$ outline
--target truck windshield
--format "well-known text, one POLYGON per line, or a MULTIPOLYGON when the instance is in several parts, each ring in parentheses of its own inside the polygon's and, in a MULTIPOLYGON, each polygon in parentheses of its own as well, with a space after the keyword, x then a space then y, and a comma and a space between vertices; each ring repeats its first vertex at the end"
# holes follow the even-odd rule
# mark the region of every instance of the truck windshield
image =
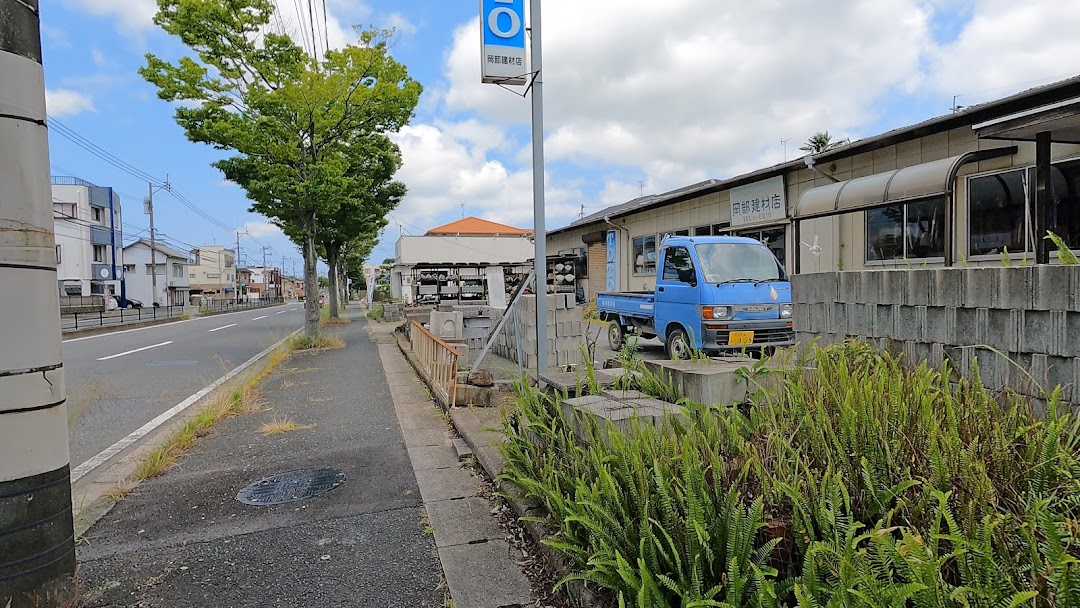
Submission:
POLYGON ((745 243, 702 243, 695 246, 701 265, 701 271, 706 282, 712 283, 782 281, 787 280, 786 274, 772 252, 764 245, 745 243))

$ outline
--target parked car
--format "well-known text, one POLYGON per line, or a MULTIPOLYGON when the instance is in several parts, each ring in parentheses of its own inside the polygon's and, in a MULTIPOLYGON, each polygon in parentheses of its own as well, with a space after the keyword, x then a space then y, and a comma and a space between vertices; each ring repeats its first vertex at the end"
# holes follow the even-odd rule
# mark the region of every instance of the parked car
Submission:
POLYGON ((701 237, 669 237, 661 244, 655 291, 638 292, 606 292, 598 294, 597 305, 601 320, 609 321, 609 345, 614 350, 620 350, 626 334, 634 334, 647 338, 658 337, 664 341, 667 352, 673 358, 686 359, 693 349, 711 353, 742 349, 771 352, 775 347, 793 345, 791 289, 786 272, 770 250, 759 241, 742 237, 705 236, 701 237))
POLYGON ((127 298, 127 308, 132 309, 138 309, 143 307, 143 302, 139 300, 132 298, 127 298))

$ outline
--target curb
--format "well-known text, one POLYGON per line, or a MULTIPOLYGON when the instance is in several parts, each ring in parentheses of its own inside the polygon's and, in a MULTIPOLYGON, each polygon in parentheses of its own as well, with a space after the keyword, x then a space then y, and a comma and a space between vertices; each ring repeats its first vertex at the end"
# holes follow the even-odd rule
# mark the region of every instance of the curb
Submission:
MULTIPOLYGON (((540 523, 528 518, 539 518, 548 516, 546 510, 523 495, 518 488, 504 480, 499 480, 503 464, 502 455, 489 431, 466 424, 464 419, 470 408, 448 407, 438 396, 438 391, 431 390, 436 402, 442 410, 449 414, 450 422, 456 432, 463 438, 486 475, 494 484, 498 493, 507 501, 521 526, 526 530, 540 554, 546 566, 562 578, 573 572, 570 564, 564 556, 542 542, 548 536, 540 523)), ((596 594, 578 580, 566 583, 565 590, 579 605, 590 606, 600 604, 596 594)), ((399 349, 429 389, 431 384, 428 376, 413 353, 402 341, 396 332, 391 332, 399 349)), ((489 410, 495 408, 479 408, 489 410)))
MULTIPOLYGON (((131 439, 141 431, 140 429, 113 445, 111 449, 119 447, 105 462, 86 471, 72 483, 72 501, 75 535, 77 539, 102 518, 117 504, 105 495, 120 483, 131 478, 142 458, 158 447, 189 420, 201 411, 200 406, 243 385, 247 380, 263 371, 266 357, 282 346, 285 342, 302 331, 302 327, 289 334, 184 401, 162 414, 158 418, 166 417, 167 421, 139 436, 131 439)), ((74 479, 79 466, 72 471, 74 479)), ((136 487, 143 482, 135 482, 136 487)))

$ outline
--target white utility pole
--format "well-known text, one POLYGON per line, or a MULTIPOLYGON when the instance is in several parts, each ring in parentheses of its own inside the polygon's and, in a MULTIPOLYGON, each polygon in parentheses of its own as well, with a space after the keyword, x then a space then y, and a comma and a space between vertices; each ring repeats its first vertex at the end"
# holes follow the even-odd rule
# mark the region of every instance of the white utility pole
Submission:
POLYGON ((542 386, 539 375, 547 372, 547 355, 548 351, 547 330, 546 248, 544 158, 543 85, 541 32, 541 11, 540 0, 530 0, 531 40, 531 68, 534 73, 531 94, 532 118, 533 191, 534 201, 534 261, 536 293, 537 365, 537 383, 542 386))
POLYGON ((260 293, 260 299, 268 297, 268 273, 266 265, 266 253, 269 248, 268 246, 262 246, 262 270, 261 270, 263 281, 263 287, 261 295, 260 293))
POLYGON ((0 607, 21 608, 37 605, 64 606, 72 599, 72 583, 75 567, 67 409, 61 346, 56 256, 38 1, 0 0, 0 226, 0 282, 7 295, 0 305, 0 334, 6 347, 0 349, 0 581, 0 607))

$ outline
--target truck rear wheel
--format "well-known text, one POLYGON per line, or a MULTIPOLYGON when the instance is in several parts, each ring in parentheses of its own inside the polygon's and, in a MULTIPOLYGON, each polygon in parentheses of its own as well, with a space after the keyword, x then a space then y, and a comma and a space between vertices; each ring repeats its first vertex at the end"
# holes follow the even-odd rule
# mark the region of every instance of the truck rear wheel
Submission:
POLYGON ((681 360, 690 359, 691 348, 688 336, 685 330, 679 326, 669 330, 665 346, 665 350, 670 359, 681 360))
POLYGON ((609 345, 612 351, 617 351, 621 350, 624 340, 624 330, 617 318, 609 323, 608 335, 609 345))

